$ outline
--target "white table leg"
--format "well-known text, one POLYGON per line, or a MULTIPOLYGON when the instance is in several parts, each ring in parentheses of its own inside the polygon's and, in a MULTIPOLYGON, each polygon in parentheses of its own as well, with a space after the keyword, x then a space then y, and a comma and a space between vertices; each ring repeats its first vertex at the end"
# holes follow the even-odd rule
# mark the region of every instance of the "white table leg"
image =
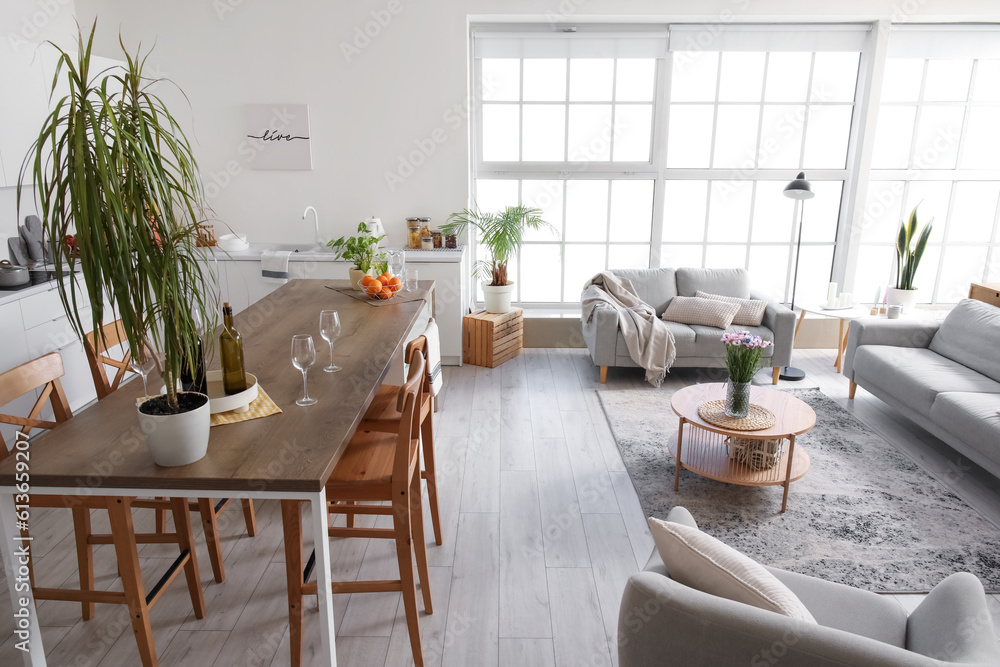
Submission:
MULTIPOLYGON (((17 590, 20 588, 16 573, 20 565, 19 560, 22 547, 30 547, 30 542, 21 541, 21 535, 16 523, 13 490, 0 491, 0 538, 4 541, 0 544, 11 603, 14 609, 15 619, 15 636, 18 643, 25 641, 28 651, 22 653, 24 664, 28 667, 45 667, 46 661, 33 597, 29 586, 25 586, 25 590, 17 590), (26 627, 22 627, 23 621, 17 614, 23 609, 27 611, 26 627), (21 598, 27 598, 27 605, 22 607, 19 603, 21 598), (16 634, 23 631, 27 631, 27 638, 16 634)), ((22 583, 27 583, 26 573, 22 583)))
POLYGON ((321 644, 321 653, 324 659, 322 663, 328 667, 336 667, 337 661, 336 656, 333 602, 331 574, 332 570, 328 530, 329 523, 325 488, 311 498, 312 529, 316 556, 316 574, 319 608, 321 644))

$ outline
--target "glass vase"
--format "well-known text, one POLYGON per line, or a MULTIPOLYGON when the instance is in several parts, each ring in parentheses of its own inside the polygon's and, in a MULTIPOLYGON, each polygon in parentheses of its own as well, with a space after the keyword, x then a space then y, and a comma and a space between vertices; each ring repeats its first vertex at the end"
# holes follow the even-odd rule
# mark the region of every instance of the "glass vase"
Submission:
POLYGON ((746 418, 749 412, 751 384, 750 382, 736 382, 731 379, 727 381, 726 392, 725 413, 728 417, 741 419, 746 418))

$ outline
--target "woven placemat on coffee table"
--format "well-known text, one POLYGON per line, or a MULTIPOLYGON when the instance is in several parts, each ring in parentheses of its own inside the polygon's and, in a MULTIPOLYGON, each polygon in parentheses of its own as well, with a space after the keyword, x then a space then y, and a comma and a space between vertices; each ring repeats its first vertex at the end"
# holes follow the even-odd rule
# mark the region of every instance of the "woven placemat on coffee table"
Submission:
POLYGON ((707 422, 726 429, 742 431, 752 431, 770 428, 776 424, 776 418, 773 412, 764 407, 752 403, 749 407, 749 412, 746 418, 735 418, 725 415, 725 400, 720 399, 704 403, 698 407, 698 415, 707 422))

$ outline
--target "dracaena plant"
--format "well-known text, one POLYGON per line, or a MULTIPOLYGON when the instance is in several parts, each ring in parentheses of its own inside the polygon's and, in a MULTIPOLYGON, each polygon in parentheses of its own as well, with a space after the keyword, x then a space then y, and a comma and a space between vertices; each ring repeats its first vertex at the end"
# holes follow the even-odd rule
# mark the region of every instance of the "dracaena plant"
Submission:
POLYGON ((442 232, 448 235, 460 233, 471 226, 477 229, 480 241, 489 253, 489 259, 477 261, 474 267, 474 274, 484 282, 489 281, 489 286, 503 286, 508 284, 508 263, 517 253, 523 242, 526 229, 556 231, 554 227, 542 219, 540 209, 518 205, 510 206, 496 213, 485 213, 468 209, 453 214, 448 218, 449 222, 442 227, 442 232))
POLYGON ((359 235, 350 237, 343 236, 335 240, 331 240, 327 245, 335 249, 335 257, 352 261, 356 268, 366 273, 375 265, 379 268, 385 263, 384 253, 378 252, 378 245, 383 239, 384 235, 376 237, 369 232, 366 223, 360 222, 357 229, 359 235))
POLYGON ((142 74, 148 52, 129 53, 120 37, 125 66, 97 72, 90 64, 96 21, 86 41, 81 31, 75 56, 50 43, 60 53, 52 83, 53 96, 61 80, 68 93, 55 102, 21 170, 18 187, 18 208, 27 183, 34 182, 45 235, 51 251, 59 294, 73 329, 81 338, 88 329, 102 336, 106 299, 121 322, 132 357, 142 356, 148 348, 159 352, 156 361, 166 386, 166 404, 171 411, 180 411, 176 385, 185 358, 192 358, 199 335, 199 321, 214 332, 217 309, 196 242, 206 211, 201 180, 189 140, 162 100, 148 90, 155 81, 142 74), (78 287, 74 274, 82 278, 92 309, 92 321, 84 323, 75 304, 78 287), (63 241, 67 234, 75 233, 76 254, 63 241))
POLYGON ((932 221, 928 222, 918 234, 917 206, 915 206, 907 221, 901 222, 896 244, 896 288, 902 290, 915 290, 913 283, 918 267, 926 248, 932 228, 932 221))

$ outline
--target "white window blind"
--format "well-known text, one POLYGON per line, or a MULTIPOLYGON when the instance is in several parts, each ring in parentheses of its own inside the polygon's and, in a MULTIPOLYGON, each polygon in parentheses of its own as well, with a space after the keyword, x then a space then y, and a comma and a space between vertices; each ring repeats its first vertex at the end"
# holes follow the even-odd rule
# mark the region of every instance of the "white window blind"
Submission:
POLYGON ((781 25, 765 24, 748 25, 704 24, 672 24, 670 28, 669 51, 813 52, 838 51, 862 51, 870 24, 785 24, 781 25))

